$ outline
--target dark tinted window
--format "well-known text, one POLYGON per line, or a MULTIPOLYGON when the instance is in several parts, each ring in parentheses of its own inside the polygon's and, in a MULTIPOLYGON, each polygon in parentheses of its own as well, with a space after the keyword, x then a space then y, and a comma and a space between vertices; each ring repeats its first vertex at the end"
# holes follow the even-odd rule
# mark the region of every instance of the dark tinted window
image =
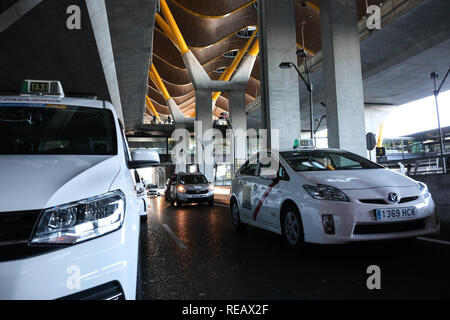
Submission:
POLYGON ((352 153, 343 151, 327 151, 315 150, 305 151, 296 151, 282 152, 280 153, 289 165, 296 171, 316 171, 339 170, 375 169, 382 168, 383 167, 362 157, 352 153))
POLYGON ((112 112, 108 110, 95 108, 66 106, 0 106, 0 154, 68 154, 91 155, 112 155, 117 154, 117 142, 115 126, 112 112))
POLYGON ((243 172, 244 175, 252 176, 256 176, 257 164, 255 163, 249 163, 245 168, 243 172))
POLYGON ((204 184, 208 183, 208 181, 204 175, 182 175, 178 178, 181 184, 204 184))

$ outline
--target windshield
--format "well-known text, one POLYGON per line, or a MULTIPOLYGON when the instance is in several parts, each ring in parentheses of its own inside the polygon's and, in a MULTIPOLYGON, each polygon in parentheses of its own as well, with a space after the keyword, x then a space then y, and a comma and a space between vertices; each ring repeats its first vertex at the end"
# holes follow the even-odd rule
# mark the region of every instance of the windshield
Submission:
POLYGON ((67 155, 71 154, 84 155, 112 155, 117 154, 117 144, 115 126, 112 111, 104 109, 60 105, 56 106, 41 105, 31 106, 0 106, 0 154, 7 155, 36 154, 62 154, 67 155))
POLYGON ((207 179, 202 175, 186 175, 182 176, 179 176, 179 181, 183 184, 204 184, 208 183, 207 179))
POLYGON ((295 171, 316 171, 339 170, 375 169, 382 168, 383 167, 362 157, 352 153, 344 151, 330 151, 311 150, 307 151, 298 151, 280 152, 280 154, 295 171))

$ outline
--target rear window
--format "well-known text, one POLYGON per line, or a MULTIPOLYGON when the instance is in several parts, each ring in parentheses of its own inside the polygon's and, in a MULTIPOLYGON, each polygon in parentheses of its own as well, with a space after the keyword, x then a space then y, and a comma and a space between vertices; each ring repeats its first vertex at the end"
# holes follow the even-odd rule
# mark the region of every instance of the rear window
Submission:
POLYGON ((201 175, 182 175, 184 176, 179 176, 179 181, 183 184, 204 184, 208 183, 208 181, 205 176, 201 175))
POLYGON ((92 155, 117 155, 117 140, 114 120, 112 111, 105 109, 71 106, 0 106, 0 154, 7 155, 35 154, 92 155))

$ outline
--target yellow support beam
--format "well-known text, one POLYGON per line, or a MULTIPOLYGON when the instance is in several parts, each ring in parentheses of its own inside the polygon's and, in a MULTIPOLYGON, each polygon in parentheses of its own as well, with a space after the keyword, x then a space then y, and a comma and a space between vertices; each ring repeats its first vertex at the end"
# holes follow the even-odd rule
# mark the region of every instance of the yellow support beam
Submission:
POLYGON ((305 4, 310 7, 319 12, 320 12, 320 10, 319 6, 316 5, 310 1, 306 1, 305 4))
POLYGON ((171 98, 170 94, 169 93, 162 80, 153 64, 151 65, 150 66, 149 75, 164 97, 165 100, 167 100, 171 98))
POLYGON ((179 48, 180 48, 181 53, 184 54, 189 50, 184 39, 168 6, 166 0, 160 0, 160 6, 165 18, 166 18, 168 24, 172 30, 173 33, 179 48))
POLYGON ((259 47, 259 39, 257 39, 249 51, 249 55, 253 56, 257 56, 259 53, 260 48, 259 47))
POLYGON ((164 33, 172 42, 179 51, 180 49, 174 35, 171 28, 170 27, 164 20, 159 13, 156 13, 155 18, 155 20, 159 26, 160 26, 164 33))
POLYGON ((153 114, 153 116, 154 114, 160 123, 161 121, 159 114, 156 110, 148 95, 146 95, 146 104, 147 108, 149 108, 153 114))
MULTIPOLYGON (((250 45, 254 39, 257 33, 258 29, 256 29, 246 43, 239 51, 232 63, 228 68, 226 68, 219 79, 221 81, 229 81, 229 80, 244 56, 250 45)), ((217 100, 221 93, 222 92, 215 92, 212 97, 213 101, 217 100)))
POLYGON ((382 143, 383 141, 382 136, 384 124, 383 122, 380 126, 379 130, 379 134, 378 138, 377 147, 382 147, 382 143))
POLYGON ((303 44, 297 43, 296 45, 298 49, 306 49, 304 50, 312 56, 316 55, 315 54, 315 52, 307 48, 305 48, 301 45, 303 44))
POLYGON ((153 74, 150 70, 149 68, 148 75, 151 79, 152 81, 155 85, 158 91, 158 92, 162 94, 162 90, 159 88, 158 83, 154 75, 153 74))

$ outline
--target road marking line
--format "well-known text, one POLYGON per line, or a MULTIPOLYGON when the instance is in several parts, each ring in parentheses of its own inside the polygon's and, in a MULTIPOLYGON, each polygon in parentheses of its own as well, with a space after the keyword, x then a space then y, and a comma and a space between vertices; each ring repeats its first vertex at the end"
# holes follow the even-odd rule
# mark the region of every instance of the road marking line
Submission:
POLYGON ((420 240, 432 242, 446 245, 450 245, 450 242, 436 239, 429 238, 423 237, 419 237, 416 239, 420 240))
POLYGON ((187 247, 173 232, 170 227, 166 224, 162 224, 163 227, 168 233, 175 241, 179 247, 183 249, 187 249, 187 247))

